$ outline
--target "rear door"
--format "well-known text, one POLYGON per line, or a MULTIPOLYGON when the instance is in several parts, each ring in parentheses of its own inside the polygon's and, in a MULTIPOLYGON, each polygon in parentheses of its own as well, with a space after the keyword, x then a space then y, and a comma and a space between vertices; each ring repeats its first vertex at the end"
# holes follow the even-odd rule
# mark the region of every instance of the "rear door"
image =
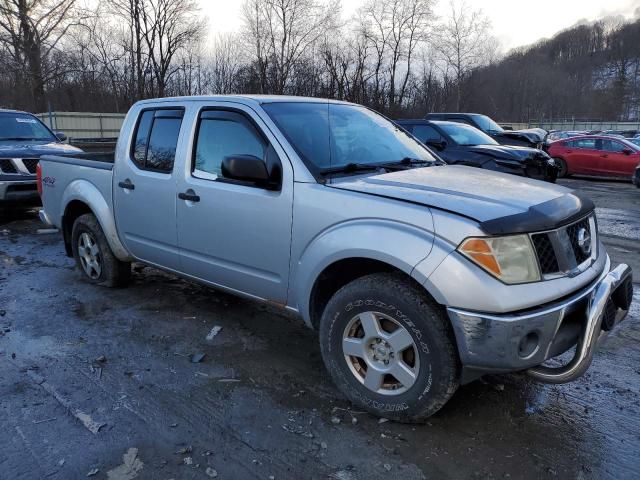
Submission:
POLYGON ((599 152, 596 145, 597 140, 593 138, 576 139, 565 142, 566 146, 565 148, 564 157, 571 173, 580 174, 592 174, 597 173, 601 152, 599 152))
POLYGON ((178 192, 182 194, 177 205, 177 220, 182 269, 184 273, 213 284, 283 304, 287 299, 293 204, 293 171, 284 152, 266 127, 250 108, 240 104, 219 104, 211 103, 203 106, 197 115, 197 122, 185 168, 178 181, 178 192), (221 169, 222 160, 229 155, 251 155, 269 160, 269 164, 282 169, 282 182, 280 190, 275 191, 224 178, 221 169))
POLYGON ((143 109, 139 115, 131 143, 126 153, 126 158, 118 159, 114 171, 114 211, 118 230, 121 240, 132 255, 146 262, 174 270, 180 270, 176 226, 176 182, 174 168, 184 109, 179 108, 143 109))

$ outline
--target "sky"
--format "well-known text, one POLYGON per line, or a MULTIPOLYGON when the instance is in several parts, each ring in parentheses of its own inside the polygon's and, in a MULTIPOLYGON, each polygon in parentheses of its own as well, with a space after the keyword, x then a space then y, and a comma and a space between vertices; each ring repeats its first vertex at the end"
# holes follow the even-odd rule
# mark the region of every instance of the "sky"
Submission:
MULTIPOLYGON (((610 15, 622 15, 628 18, 640 15, 640 0, 532 0, 528 2, 520 0, 467 0, 468 5, 475 9, 482 9, 492 23, 494 35, 499 39, 503 52, 512 48, 533 43, 542 38, 549 38, 555 33, 582 21, 591 21, 610 15)), ((242 27, 241 12, 242 0, 198 0, 204 13, 208 18, 211 33, 237 31, 242 27)), ((344 18, 349 18, 365 0, 342 0, 342 14, 344 18)), ((436 15, 446 15, 449 0, 439 0, 436 15)))

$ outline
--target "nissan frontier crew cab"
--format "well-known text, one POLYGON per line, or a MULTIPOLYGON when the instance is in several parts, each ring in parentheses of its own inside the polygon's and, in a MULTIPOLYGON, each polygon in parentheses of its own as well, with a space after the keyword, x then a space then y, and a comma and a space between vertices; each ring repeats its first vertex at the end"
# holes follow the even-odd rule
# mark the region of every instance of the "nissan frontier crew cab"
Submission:
POLYGON ((39 177, 44 205, 40 219, 61 229, 66 249, 86 281, 109 286, 124 286, 130 275, 130 262, 142 262, 239 295, 281 306, 301 316, 308 326, 318 330, 321 350, 329 375, 350 401, 374 414, 401 421, 422 421, 442 407, 459 386, 487 373, 523 371, 542 382, 562 383, 576 379, 588 368, 599 340, 625 317, 632 299, 631 269, 626 265, 613 266, 599 238, 593 202, 571 190, 539 181, 463 166, 446 166, 410 134, 370 109, 346 102, 279 96, 213 96, 148 100, 135 103, 125 119, 113 158, 82 156, 46 156, 41 159, 39 177), (560 366, 546 362, 575 346, 575 354, 560 366))

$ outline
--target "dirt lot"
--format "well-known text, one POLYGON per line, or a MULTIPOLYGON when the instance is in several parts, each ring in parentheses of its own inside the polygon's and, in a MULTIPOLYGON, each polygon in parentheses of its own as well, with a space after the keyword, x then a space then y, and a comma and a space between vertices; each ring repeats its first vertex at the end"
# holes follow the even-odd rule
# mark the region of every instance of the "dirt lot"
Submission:
MULTIPOLYGON (((121 479, 290 478, 383 479, 456 478, 640 478, 640 296, 637 292, 631 314, 597 354, 591 369, 581 381, 561 386, 537 385, 521 375, 490 377, 461 388, 450 403, 424 426, 387 423, 352 409, 330 382, 321 361, 316 334, 280 310, 226 295, 136 264, 133 284, 127 289, 109 290, 82 283, 57 234, 37 234, 40 225, 34 214, 0 219, 0 479, 73 479, 80 478, 121 479), (205 353, 203 361, 193 364, 191 355, 205 353), (210 341, 206 338, 217 325, 222 328, 210 341)), ((640 190, 626 183, 570 180, 562 182, 590 195, 598 206, 600 229, 614 262, 629 262, 640 279, 640 190)))

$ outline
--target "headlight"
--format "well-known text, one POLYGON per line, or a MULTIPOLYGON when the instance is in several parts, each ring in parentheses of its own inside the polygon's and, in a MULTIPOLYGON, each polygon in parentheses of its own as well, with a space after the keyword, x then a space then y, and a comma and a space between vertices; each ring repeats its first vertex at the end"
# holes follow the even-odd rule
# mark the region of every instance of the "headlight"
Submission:
POLYGON ((528 235, 514 235, 503 237, 491 237, 469 238, 462 242, 458 248, 460 252, 476 264, 497 278, 505 283, 512 284, 531 282, 540 280, 541 278, 534 250, 528 235))

